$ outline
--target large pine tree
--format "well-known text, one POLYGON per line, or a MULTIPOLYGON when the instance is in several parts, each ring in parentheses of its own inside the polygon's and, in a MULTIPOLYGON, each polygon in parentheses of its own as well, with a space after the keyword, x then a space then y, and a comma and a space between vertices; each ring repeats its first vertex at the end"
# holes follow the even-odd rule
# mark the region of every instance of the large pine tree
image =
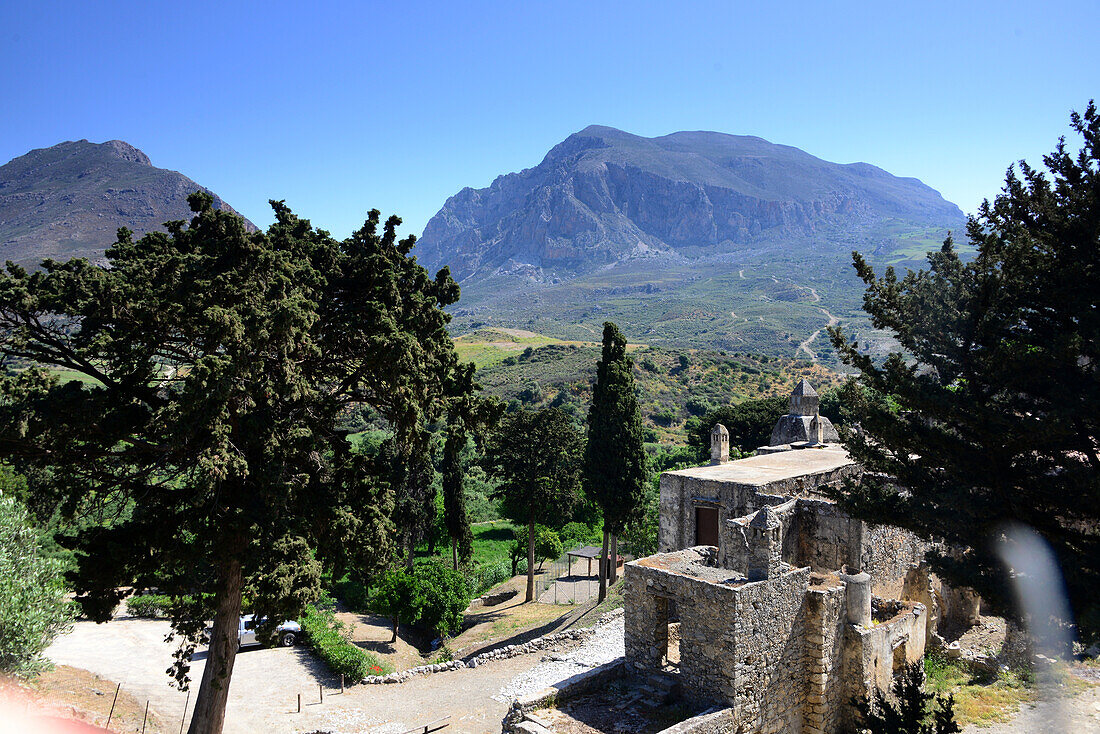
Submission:
POLYGON ((859 369, 861 381, 871 391, 850 391, 860 429, 846 441, 854 458, 870 470, 860 485, 848 489, 841 499, 852 512, 867 519, 901 525, 952 549, 933 558, 936 570, 955 585, 971 587, 1004 612, 1012 608, 1010 575, 1000 559, 1012 536, 1004 531, 1015 524, 1032 527, 1048 541, 1059 558, 1077 620, 1094 634, 1100 626, 1100 388, 1100 116, 1091 102, 1084 115, 1072 114, 1072 127, 1084 137, 1084 147, 1074 156, 1063 141, 1044 160, 1049 174, 1020 162, 1020 176, 1010 167, 1002 193, 970 219, 967 232, 978 253, 972 259, 961 258, 950 239, 929 258, 929 269, 899 277, 890 267, 880 279, 857 253, 854 266, 868 287, 863 302, 875 328, 889 330, 902 349, 878 364, 837 328, 831 338, 843 361, 859 369))
POLYGON ((626 339, 614 323, 607 321, 604 325, 602 357, 597 366, 597 376, 588 417, 588 438, 585 450, 584 477, 586 493, 600 505, 604 519, 602 557, 600 568, 599 600, 605 599, 609 574, 614 575, 615 564, 608 554, 609 538, 616 538, 641 510, 646 472, 646 461, 643 443, 641 418, 633 377, 633 364, 626 351, 626 339))
MULTIPOLYGON (((239 216, 214 209, 208 193, 189 197, 195 217, 134 240, 125 229, 107 253, 109 268, 78 259, 29 272, 11 264, 0 276, 0 349, 12 369, 0 382, 0 456, 29 478, 36 506, 74 514, 109 502, 128 510, 118 521, 80 536, 73 584, 87 615, 106 621, 127 587, 158 587, 175 596, 214 592, 214 627, 190 728, 192 734, 220 732, 237 648, 237 627, 246 588, 256 614, 274 622, 296 616, 320 593, 322 563, 369 573, 392 555, 394 485, 381 463, 352 450, 340 420, 352 406, 367 404, 388 420, 398 445, 423 452, 424 426, 442 415, 453 400, 457 359, 443 307, 457 301, 458 288, 445 269, 433 279, 408 254, 414 239, 396 240, 396 216, 379 233, 377 210, 352 237, 339 242, 275 202, 276 222, 265 232, 248 232, 239 216), (59 381, 56 370, 80 373, 86 380, 59 381)), ((186 640, 177 657, 181 681, 210 609, 179 610, 173 624, 186 640)))

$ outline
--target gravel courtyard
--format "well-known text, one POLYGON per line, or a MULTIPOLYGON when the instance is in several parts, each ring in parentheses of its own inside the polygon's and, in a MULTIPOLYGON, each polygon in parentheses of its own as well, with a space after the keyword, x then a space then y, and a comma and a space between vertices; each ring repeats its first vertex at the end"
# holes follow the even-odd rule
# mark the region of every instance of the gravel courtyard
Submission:
MULTIPOLYGON (((553 651, 544 650, 463 669, 414 678, 400 685, 356 685, 339 694, 339 684, 305 647, 244 650, 237 658, 230 690, 225 730, 229 734, 251 734, 259 731, 286 734, 321 730, 341 734, 395 734, 449 715, 448 734, 484 734, 497 731, 513 697, 537 690, 623 654, 622 618, 600 626, 589 640, 553 651), (318 683, 325 686, 324 704, 318 702, 318 683), (302 713, 296 713, 297 693, 302 692, 302 713)), ((121 618, 101 626, 83 621, 49 648, 47 655, 57 663, 85 669, 115 681, 141 701, 148 699, 165 722, 179 722, 187 695, 169 686, 165 670, 171 663, 172 646, 163 641, 169 629, 168 622, 121 618)), ((194 661, 191 676, 195 682, 201 677, 203 660, 194 661)))

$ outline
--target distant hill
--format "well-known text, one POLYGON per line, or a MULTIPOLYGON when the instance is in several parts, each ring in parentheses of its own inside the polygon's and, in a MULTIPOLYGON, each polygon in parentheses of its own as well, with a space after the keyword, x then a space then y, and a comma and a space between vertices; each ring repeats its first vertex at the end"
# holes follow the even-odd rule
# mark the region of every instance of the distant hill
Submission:
POLYGON ((807 244, 814 250, 837 248, 836 232, 868 231, 889 222, 925 227, 959 227, 964 219, 958 207, 915 178, 900 178, 867 163, 839 164, 827 162, 794 147, 773 144, 760 138, 708 132, 682 132, 656 138, 643 138, 612 128, 592 125, 555 146, 536 167, 498 177, 487 189, 465 189, 450 198, 427 224, 416 253, 430 267, 448 264, 459 279, 497 269, 536 268, 567 276, 626 259, 666 253, 694 256, 737 250, 762 243, 807 244))
POLYGON ((917 179, 899 177, 867 163, 833 164, 793 147, 774 144, 760 138, 708 132, 684 132, 648 139, 608 127, 590 126, 554 146, 536 167, 498 177, 487 189, 464 189, 450 198, 428 223, 413 253, 432 271, 447 264, 462 286, 462 299, 454 311, 456 333, 486 325, 528 329, 565 339, 597 339, 603 319, 617 320, 630 340, 682 348, 712 348, 816 359, 830 356, 822 328, 837 321, 868 330, 859 310, 862 289, 851 268, 850 252, 857 249, 876 263, 915 266, 953 230, 960 240, 966 219, 958 207, 917 179))
MULTIPOLYGON (((125 226, 139 234, 160 229, 165 221, 189 220, 192 216, 185 197, 194 191, 207 189, 178 172, 156 168, 142 151, 118 139, 99 144, 81 140, 33 150, 0 167, 0 261, 10 260, 32 267, 45 258, 62 259, 81 256, 100 260, 105 249, 115 241, 118 228, 125 226)), ((233 211, 221 198, 211 192, 218 208, 233 211)))

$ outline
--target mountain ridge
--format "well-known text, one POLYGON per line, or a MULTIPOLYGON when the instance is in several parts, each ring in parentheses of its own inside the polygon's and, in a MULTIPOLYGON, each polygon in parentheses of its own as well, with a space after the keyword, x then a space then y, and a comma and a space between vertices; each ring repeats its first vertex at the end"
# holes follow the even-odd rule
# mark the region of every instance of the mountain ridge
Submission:
MULTIPOLYGON (((165 221, 189 220, 192 215, 185 197, 198 189, 212 194, 216 207, 237 213, 214 192, 176 171, 154 167, 145 152, 119 139, 95 144, 85 139, 34 149, 0 166, 0 257, 33 267, 46 258, 86 257, 102 261, 103 251, 115 241, 118 228, 127 227, 139 236, 149 231, 162 230, 165 221)), ((256 229, 246 218, 247 226, 256 229)))
POLYGON ((869 163, 832 164, 792 146, 772 143, 760 137, 688 130, 650 139, 606 126, 591 125, 553 146, 536 166, 497 177, 487 188, 464 188, 449 199, 426 226, 415 253, 429 268, 448 264, 460 279, 516 261, 566 277, 640 254, 680 252, 691 256, 774 242, 818 240, 816 246, 830 244, 826 229, 870 228, 891 219, 919 226, 962 225, 963 213, 934 190, 913 177, 899 177, 869 163))

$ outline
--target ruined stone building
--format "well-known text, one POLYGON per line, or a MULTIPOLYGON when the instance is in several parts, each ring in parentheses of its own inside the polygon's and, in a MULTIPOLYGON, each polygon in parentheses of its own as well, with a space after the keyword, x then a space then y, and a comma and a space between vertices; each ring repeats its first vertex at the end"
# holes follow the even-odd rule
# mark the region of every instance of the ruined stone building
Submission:
POLYGON ((834 732, 850 721, 852 697, 868 696, 875 687, 888 690, 893 676, 905 663, 920 660, 942 606, 923 563, 926 546, 912 534, 895 527, 873 525, 848 517, 822 491, 861 471, 837 442, 836 430, 818 411, 818 396, 805 380, 793 392, 789 414, 778 420, 770 445, 746 460, 728 461, 729 434, 721 425, 712 430, 712 464, 661 475, 659 553, 627 564, 624 574, 626 664, 633 673, 675 672, 686 698, 730 707, 731 732, 834 732))

